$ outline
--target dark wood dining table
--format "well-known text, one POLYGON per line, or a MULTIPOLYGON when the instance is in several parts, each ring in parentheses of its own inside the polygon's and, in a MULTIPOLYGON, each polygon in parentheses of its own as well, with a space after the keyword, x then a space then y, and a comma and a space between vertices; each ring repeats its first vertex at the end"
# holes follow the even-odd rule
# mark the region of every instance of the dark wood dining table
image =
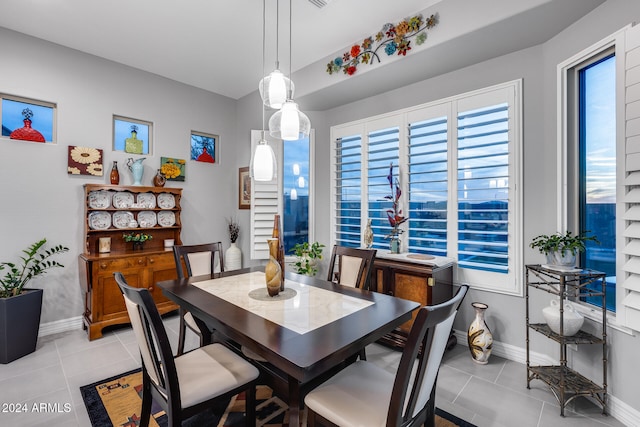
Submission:
POLYGON ((284 303, 275 297, 272 304, 266 297, 262 303, 249 296, 246 290, 238 294, 242 286, 253 287, 252 295, 266 287, 264 281, 258 286, 264 270, 261 266, 223 273, 157 282, 166 297, 204 321, 213 329, 265 359, 275 372, 279 372, 288 388, 287 397, 289 408, 289 425, 299 425, 300 407, 309 385, 329 374, 359 353, 361 349, 377 340, 411 318, 412 311, 419 307, 418 303, 374 292, 339 285, 329 281, 287 272, 285 284, 286 293, 297 292, 290 302, 284 303), (319 299, 333 302, 320 304, 308 302, 319 299), (323 324, 323 318, 327 310, 331 313, 323 324), (306 322, 302 321, 306 316, 310 316, 306 322), (226 281, 228 286, 221 286, 226 281), (310 315, 303 310, 311 311, 310 315))

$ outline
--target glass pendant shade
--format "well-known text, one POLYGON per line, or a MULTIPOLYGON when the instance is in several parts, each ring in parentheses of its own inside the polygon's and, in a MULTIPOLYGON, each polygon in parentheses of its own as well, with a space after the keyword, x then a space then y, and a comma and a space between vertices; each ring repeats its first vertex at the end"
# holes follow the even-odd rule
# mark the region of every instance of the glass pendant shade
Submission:
POLYGON ((270 145, 263 139, 262 139, 255 148, 254 154, 251 160, 250 173, 253 179, 257 181, 272 181, 276 176, 277 166, 275 154, 270 145))
POLYGON ((269 121, 269 125, 270 135, 275 138, 285 140, 297 140, 308 136, 310 132, 310 120, 303 112, 299 111, 297 104, 291 100, 287 100, 279 111, 273 114, 269 121))
POLYGON ((289 93, 293 94, 295 87, 294 83, 278 69, 276 69, 267 76, 262 79, 259 84, 259 92, 264 104, 265 105, 271 108, 280 109, 287 99, 287 94, 289 93))

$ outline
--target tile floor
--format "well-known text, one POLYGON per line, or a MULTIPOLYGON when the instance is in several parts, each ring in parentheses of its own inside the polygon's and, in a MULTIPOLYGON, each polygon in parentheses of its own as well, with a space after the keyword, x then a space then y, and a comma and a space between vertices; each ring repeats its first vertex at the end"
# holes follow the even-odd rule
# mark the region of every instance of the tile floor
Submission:
MULTIPOLYGON (((0 426, 90 427, 90 423, 78 387, 139 367, 139 356, 131 328, 119 328, 106 333, 103 338, 89 342, 84 331, 69 332, 40 338, 36 352, 6 365, 0 365, 0 426), (25 407, 28 412, 15 412, 25 407)), ((581 427, 624 426, 614 418, 601 415, 597 406, 583 398, 577 399, 563 419, 559 414, 559 408, 553 396, 540 381, 533 381, 531 390, 526 390, 525 365, 492 356, 488 365, 480 366, 471 361, 466 347, 459 346, 446 354, 440 371, 437 392, 437 406, 480 427, 508 427, 577 426, 581 427)), ((399 353, 375 344, 367 348, 368 359, 392 371, 398 365, 399 353)), ((177 343, 177 316, 169 316, 164 320, 173 344, 177 343)), ((195 336, 191 336, 188 345, 196 345, 195 336)))

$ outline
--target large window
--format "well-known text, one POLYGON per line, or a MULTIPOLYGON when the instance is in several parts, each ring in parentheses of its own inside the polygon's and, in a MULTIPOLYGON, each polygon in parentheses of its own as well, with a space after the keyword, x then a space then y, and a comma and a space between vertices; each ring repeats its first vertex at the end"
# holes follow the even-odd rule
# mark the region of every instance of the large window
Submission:
POLYGON ((334 145, 333 168, 334 177, 333 190, 335 216, 333 241, 341 245, 358 246, 363 244, 362 228, 370 220, 374 234, 373 247, 381 251, 389 251, 389 241, 386 237, 391 229, 386 212, 390 207, 389 167, 393 168, 394 179, 398 178, 401 190, 400 208, 409 219, 403 226, 405 233, 401 235, 401 251, 453 258, 457 261, 459 281, 480 288, 511 294, 521 294, 520 257, 521 236, 520 153, 520 80, 432 103, 331 128, 334 145))

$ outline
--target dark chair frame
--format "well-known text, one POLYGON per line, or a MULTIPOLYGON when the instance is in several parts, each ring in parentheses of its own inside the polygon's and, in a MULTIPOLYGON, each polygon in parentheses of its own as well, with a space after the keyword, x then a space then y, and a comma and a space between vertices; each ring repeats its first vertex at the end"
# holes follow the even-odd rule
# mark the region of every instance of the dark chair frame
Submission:
MULTIPOLYGON (((222 242, 193 245, 174 245, 173 251, 178 277, 179 280, 193 276, 188 254, 194 253, 211 252, 211 262, 212 274, 215 264, 215 254, 218 253, 220 264, 220 271, 224 273, 224 260, 222 242), (183 268, 182 260, 184 260, 184 265, 187 269, 183 268)), ((197 326, 198 330, 192 330, 200 337, 200 346, 211 344, 213 341, 213 331, 209 329, 205 322, 198 318, 193 316, 195 322, 197 326)), ((184 317, 188 312, 182 308, 179 309, 179 334, 177 356, 184 353, 185 340, 187 324, 184 317)))
POLYGON ((342 256, 348 256, 356 258, 361 258, 363 261, 360 266, 358 276, 360 279, 356 285, 356 287, 366 290, 369 290, 369 280, 373 263, 374 262, 377 250, 375 249, 363 249, 334 245, 329 265, 328 277, 327 280, 340 283, 340 279, 339 275, 342 267, 342 256), (338 262, 338 271, 335 273, 336 257, 338 262))
MULTIPOLYGON (((426 405, 414 416, 410 416, 415 412, 419 392, 423 384, 431 356, 432 346, 434 342, 436 326, 444 321, 457 312, 468 290, 468 285, 462 285, 454 297, 444 303, 433 306, 425 306, 420 308, 409 334, 394 381, 386 424, 387 427, 425 426, 430 427, 435 426, 435 393, 437 381, 437 373, 430 392, 430 397, 426 405), (415 376, 415 382, 411 383, 411 372, 417 358, 418 364, 415 376)), ((318 425, 327 426, 336 426, 308 407, 308 427, 314 427, 318 425)))
POLYGON ((141 315, 146 342, 149 349, 153 356, 153 361, 156 365, 156 370, 165 373, 160 376, 162 383, 157 385, 152 381, 144 362, 144 358, 141 355, 143 380, 141 418, 140 427, 148 427, 151 414, 152 398, 167 412, 169 426, 180 426, 182 421, 211 407, 213 403, 217 403, 223 399, 229 399, 242 391, 246 391, 246 426, 255 426, 255 418, 256 380, 235 388, 223 394, 190 407, 182 408, 179 383, 173 352, 163 323, 154 301, 149 292, 146 288, 133 288, 128 285, 123 275, 119 272, 115 272, 114 277, 123 294, 130 300, 137 304, 141 311, 141 315))

